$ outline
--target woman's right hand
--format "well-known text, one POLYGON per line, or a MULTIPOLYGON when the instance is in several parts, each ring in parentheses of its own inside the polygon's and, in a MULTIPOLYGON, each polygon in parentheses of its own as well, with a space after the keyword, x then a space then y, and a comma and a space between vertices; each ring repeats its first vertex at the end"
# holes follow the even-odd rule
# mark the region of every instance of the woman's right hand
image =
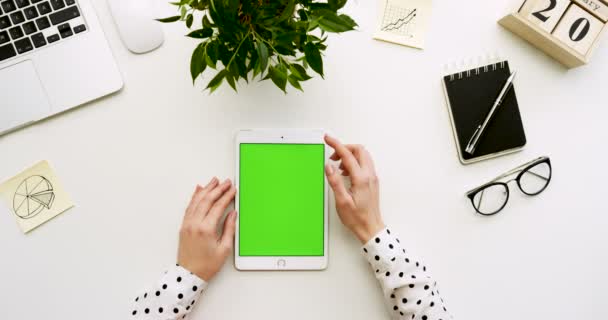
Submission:
POLYGON ((379 184, 371 155, 362 145, 344 145, 334 138, 326 135, 325 142, 336 151, 330 158, 341 163, 338 168, 342 169, 342 175, 338 171, 332 164, 327 164, 325 170, 328 181, 335 195, 337 212, 343 224, 364 244, 385 227, 380 211, 379 194, 379 184), (342 176, 346 176, 351 178, 351 187, 347 188, 342 176))

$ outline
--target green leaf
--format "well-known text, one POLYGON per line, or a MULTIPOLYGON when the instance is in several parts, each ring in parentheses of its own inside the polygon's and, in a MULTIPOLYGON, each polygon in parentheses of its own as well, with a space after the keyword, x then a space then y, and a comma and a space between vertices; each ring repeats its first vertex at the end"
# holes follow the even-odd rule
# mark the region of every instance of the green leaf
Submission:
POLYGON ((292 74, 291 76, 294 76, 297 80, 301 81, 305 81, 311 79, 311 78, 307 73, 304 67, 303 67, 298 64, 290 64, 289 68, 292 74))
POLYGON ((214 69, 216 69, 216 63, 218 59, 218 56, 217 41, 212 41, 207 44, 207 45, 205 50, 206 54, 205 56, 207 65, 214 69))
POLYGON ((238 75, 244 79, 245 79, 246 82, 248 82, 247 75, 248 71, 246 63, 245 64, 246 58, 242 58, 238 56, 237 57, 233 63, 237 65, 238 67, 238 75))
POLYGON ((349 16, 344 16, 348 18, 343 18, 339 16, 334 12, 330 10, 321 9, 314 12, 315 16, 322 18, 317 22, 323 31, 338 33, 354 30, 356 24, 349 16))
POLYGON ((347 2, 347 0, 329 0, 328 3, 331 8, 332 9, 337 11, 345 6, 347 2))
POLYGON ((228 11, 227 13, 231 15, 236 16, 238 13, 239 6, 241 1, 239 0, 224 0, 228 2, 227 11, 228 11))
POLYGON ((327 3, 310 3, 309 5, 310 9, 329 9, 330 7, 331 6, 327 3))
POLYGON ((163 23, 168 23, 175 22, 179 20, 180 20, 180 16, 171 16, 173 17, 169 17, 160 19, 157 19, 155 20, 163 23))
POLYGON ((257 53, 259 58, 260 64, 260 72, 263 72, 262 73, 266 70, 268 63, 269 58, 268 47, 260 40, 258 40, 257 45, 257 53))
POLYGON ((233 76, 237 78, 239 77, 240 73, 238 64, 233 61, 230 65, 228 69, 229 73, 233 76))
POLYGON ((205 63, 212 68, 215 69, 217 68, 217 60, 213 58, 210 54, 212 52, 207 52, 207 54, 205 56, 205 63))
POLYGON ((282 90, 286 93, 287 75, 287 74, 278 68, 270 66, 269 71, 269 75, 271 80, 282 90))
POLYGON ((177 6, 182 6, 186 4, 190 3, 191 0, 182 0, 178 2, 170 2, 170 4, 177 6))
POLYGON ((253 79, 259 74, 261 74, 260 62, 258 62, 260 61, 256 62, 255 67, 253 69, 253 75, 252 79, 253 79))
POLYGON ((213 35, 213 29, 209 28, 203 28, 205 29, 201 29, 195 30, 186 35, 191 38, 202 39, 207 38, 213 35))
POLYGON ((235 80, 232 74, 228 73, 226 76, 226 79, 229 84, 233 89, 235 91, 237 91, 235 80))
POLYGON ((221 84, 226 76, 227 72, 225 69, 221 71, 209 82, 209 83, 206 89, 210 89, 210 92, 213 93, 221 84))
POLYGON ((295 8, 296 1, 294 0, 288 0, 288 2, 280 16, 278 17, 277 22, 280 22, 292 17, 293 17, 295 8))
POLYGON ((215 3, 219 0, 210 0, 210 8, 209 13, 212 20, 217 24, 221 26, 225 25, 224 16, 224 12, 223 5, 220 0, 219 6, 215 3))
POLYGON ((202 22, 203 28, 211 28, 212 26, 212 24, 207 15, 205 14, 203 17, 202 22))
POLYGON ((216 61, 217 63, 216 59, 215 62, 209 55, 205 55, 205 60, 207 65, 212 68, 215 69, 217 68, 216 61))
POLYGON ((191 63, 190 68, 193 84, 198 76, 205 70, 207 65, 205 59, 205 49, 203 45, 199 45, 194 51, 191 59, 191 63))
POLYGON ((311 43, 307 43, 304 48, 305 55, 306 57, 306 61, 310 66, 313 70, 323 77, 323 63, 321 55, 319 50, 315 45, 311 43))
POLYGON ((353 29, 359 25, 349 16, 344 14, 340 14, 342 15, 339 15, 339 18, 345 22, 347 24, 353 28, 353 29))
POLYGON ((285 61, 281 58, 280 59, 280 63, 277 67, 280 71, 286 74, 287 74, 288 69, 287 69, 285 61))
POLYGON ((218 43, 218 51, 219 55, 218 57, 224 66, 227 66, 232 57, 232 55, 235 53, 230 50, 230 48, 224 43, 218 43))
POLYGON ((288 75, 288 80, 291 85, 295 88, 303 92, 303 90, 297 79, 291 75, 289 77, 288 75))
POLYGON ((192 14, 188 14, 186 20, 186 24, 187 28, 191 28, 191 27, 193 23, 193 16, 192 14))
POLYGON ((187 11, 186 7, 181 7, 181 12, 180 19, 184 19, 186 15, 187 11))
POLYGON ((311 21, 310 22, 307 31, 310 32, 316 29, 319 25, 319 21, 322 20, 322 17, 316 17, 311 21))

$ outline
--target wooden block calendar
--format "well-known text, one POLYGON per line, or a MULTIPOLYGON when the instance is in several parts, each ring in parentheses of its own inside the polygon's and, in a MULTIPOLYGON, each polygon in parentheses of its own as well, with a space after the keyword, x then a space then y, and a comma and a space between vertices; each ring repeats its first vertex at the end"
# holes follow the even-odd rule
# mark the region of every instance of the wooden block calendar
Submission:
POLYGON ((500 20, 499 24, 526 40, 567 67, 572 68, 587 64, 598 46, 603 34, 608 28, 608 0, 518 0, 513 2, 509 15, 500 20))

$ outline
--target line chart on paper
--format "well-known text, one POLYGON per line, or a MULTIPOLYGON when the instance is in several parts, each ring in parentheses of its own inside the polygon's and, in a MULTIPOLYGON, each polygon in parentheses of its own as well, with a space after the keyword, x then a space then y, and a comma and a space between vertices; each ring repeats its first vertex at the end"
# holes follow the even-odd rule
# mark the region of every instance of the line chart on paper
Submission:
POLYGON ((416 20, 418 13, 418 8, 408 8, 395 4, 388 0, 387 0, 381 26, 381 31, 387 32, 406 37, 413 38, 416 27, 416 20))

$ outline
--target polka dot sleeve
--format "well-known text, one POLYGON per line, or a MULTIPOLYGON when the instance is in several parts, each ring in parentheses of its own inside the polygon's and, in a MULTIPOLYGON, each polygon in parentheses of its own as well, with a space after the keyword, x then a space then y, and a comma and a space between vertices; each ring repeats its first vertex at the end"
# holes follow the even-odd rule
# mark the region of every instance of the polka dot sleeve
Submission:
POLYGON ((144 291, 134 299, 132 307, 130 311, 131 319, 155 319, 162 320, 185 319, 187 315, 192 309, 206 286, 206 282, 196 276, 189 271, 178 265, 176 265, 168 270, 154 286, 144 291))
POLYGON ((448 320, 452 318, 448 313, 443 300, 440 296, 436 283, 430 275, 425 264, 401 247, 400 240, 388 229, 384 229, 363 246, 362 250, 364 255, 369 261, 382 288, 387 304, 390 309, 392 319, 448 320))

